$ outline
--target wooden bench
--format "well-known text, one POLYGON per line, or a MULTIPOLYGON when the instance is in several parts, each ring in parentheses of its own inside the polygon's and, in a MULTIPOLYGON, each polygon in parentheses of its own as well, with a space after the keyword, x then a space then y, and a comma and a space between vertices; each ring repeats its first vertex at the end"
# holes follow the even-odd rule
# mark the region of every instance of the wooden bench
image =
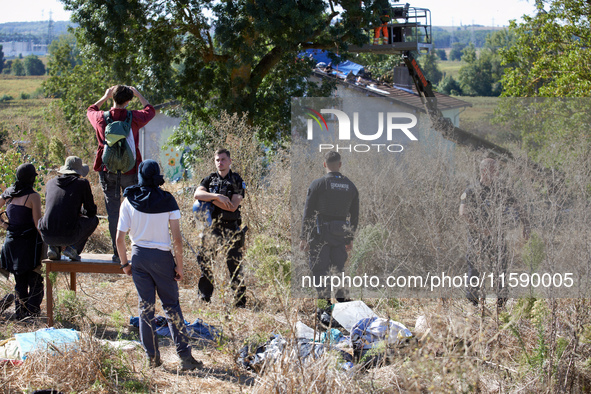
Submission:
POLYGON ((76 292, 76 273, 94 273, 117 274, 123 274, 123 270, 120 268, 120 264, 112 261, 111 255, 101 254, 92 254, 82 253, 80 255, 81 261, 71 261, 62 255, 62 260, 52 260, 46 259, 42 261, 46 269, 46 294, 47 322, 50 327, 53 326, 53 298, 52 284, 49 275, 52 272, 70 272, 70 289, 76 292))

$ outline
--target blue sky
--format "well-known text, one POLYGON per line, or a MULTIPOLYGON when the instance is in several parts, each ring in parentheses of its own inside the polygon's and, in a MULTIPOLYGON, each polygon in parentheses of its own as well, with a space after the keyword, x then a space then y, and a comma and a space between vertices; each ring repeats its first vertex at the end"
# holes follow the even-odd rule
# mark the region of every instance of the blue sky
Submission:
MULTIPOLYGON (((507 25, 510 19, 520 19, 523 14, 532 14, 534 9, 534 0, 450 0, 446 1, 436 0, 418 0, 414 1, 402 0, 399 2, 403 4, 408 1, 412 7, 427 8, 431 10, 433 25, 446 26, 455 26, 477 24, 488 26, 494 25, 499 26, 507 25)), ((0 23, 11 22, 48 20, 51 9, 53 21, 68 20, 70 14, 63 9, 63 4, 57 0, 27 0, 9 1, 5 0, 0 15, 0 23)))

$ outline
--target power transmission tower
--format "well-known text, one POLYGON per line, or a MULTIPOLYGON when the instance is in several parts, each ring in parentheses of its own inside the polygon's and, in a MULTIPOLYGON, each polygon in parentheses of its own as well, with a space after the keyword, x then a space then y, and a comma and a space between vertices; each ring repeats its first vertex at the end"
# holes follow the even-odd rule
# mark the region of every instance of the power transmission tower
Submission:
POLYGON ((52 12, 50 9, 49 13, 49 17, 47 35, 47 44, 50 45, 53 39, 53 27, 52 12))

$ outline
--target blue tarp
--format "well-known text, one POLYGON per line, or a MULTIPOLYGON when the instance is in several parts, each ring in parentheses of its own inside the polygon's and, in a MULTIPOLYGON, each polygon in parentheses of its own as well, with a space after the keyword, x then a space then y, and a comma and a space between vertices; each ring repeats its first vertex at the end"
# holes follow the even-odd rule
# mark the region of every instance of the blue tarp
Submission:
POLYGON ((50 345, 58 347, 62 347, 66 344, 72 344, 79 340, 79 333, 72 329, 61 329, 47 328, 32 332, 14 334, 19 347, 21 357, 24 361, 29 353, 38 350, 47 351, 50 345))
POLYGON ((376 317, 360 319, 353 327, 351 331, 350 341, 354 349, 370 349, 377 345, 382 341, 386 340, 389 343, 395 344, 402 343, 405 338, 411 338, 413 335, 403 324, 392 320, 376 317))
MULTIPOLYGON (((214 327, 202 322, 201 318, 190 324, 185 319, 185 324, 187 328, 188 334, 193 339, 216 341, 221 337, 221 332, 214 327)), ((157 335, 166 336, 171 336, 171 334, 166 318, 162 316, 155 316, 154 320, 157 335)), ((139 327, 139 317, 130 317, 130 324, 136 327, 139 327)))
MULTIPOLYGON (((336 64, 333 61, 332 67, 332 74, 344 76, 348 75, 351 71, 355 76, 365 68, 361 65, 353 62, 349 60, 346 60, 336 64)), ((300 54, 303 57, 312 57, 318 63, 323 62, 327 65, 332 62, 329 56, 327 51, 316 49, 310 49, 300 54)))

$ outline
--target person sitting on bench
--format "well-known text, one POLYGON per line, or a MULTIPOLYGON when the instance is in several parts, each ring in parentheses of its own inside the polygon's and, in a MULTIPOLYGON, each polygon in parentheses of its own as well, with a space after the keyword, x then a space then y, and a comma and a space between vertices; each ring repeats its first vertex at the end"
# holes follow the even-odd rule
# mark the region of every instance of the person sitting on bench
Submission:
POLYGON ((59 176, 50 180, 46 186, 46 205, 45 214, 39 222, 39 230, 44 241, 48 246, 48 259, 53 260, 59 260, 62 252, 66 257, 76 261, 80 259, 79 255, 82 251, 87 241, 98 225, 99 221, 96 216, 97 207, 94 201, 89 181, 84 178, 89 172, 89 166, 83 163, 81 157, 71 156, 66 159, 65 164, 58 170, 59 176))

